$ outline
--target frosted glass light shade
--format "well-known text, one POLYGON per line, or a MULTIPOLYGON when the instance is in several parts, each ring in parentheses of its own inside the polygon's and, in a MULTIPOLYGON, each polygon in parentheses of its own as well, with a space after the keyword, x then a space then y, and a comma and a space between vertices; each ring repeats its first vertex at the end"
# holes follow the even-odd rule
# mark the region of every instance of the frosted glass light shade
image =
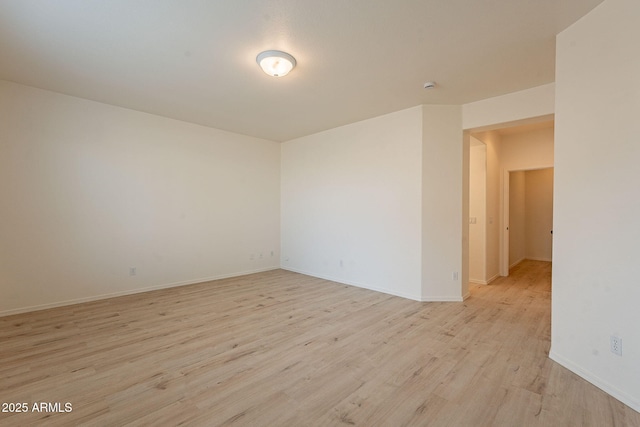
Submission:
POLYGON ((257 56, 256 60, 265 73, 271 76, 278 77, 286 76, 296 65, 296 61, 294 57, 285 52, 275 50, 263 51, 257 56))

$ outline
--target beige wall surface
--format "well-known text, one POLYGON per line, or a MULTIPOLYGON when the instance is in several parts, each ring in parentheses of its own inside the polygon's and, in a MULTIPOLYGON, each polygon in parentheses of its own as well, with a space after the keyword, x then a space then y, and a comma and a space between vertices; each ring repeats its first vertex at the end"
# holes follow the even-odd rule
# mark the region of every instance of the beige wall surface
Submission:
POLYGON ((464 157, 461 107, 446 105, 423 105, 422 126, 422 299, 430 301, 458 301, 468 292, 468 273, 465 281, 462 265, 463 252, 462 248, 463 236, 462 228, 467 225, 467 217, 463 218, 464 175, 463 171, 464 157))
POLYGON ((559 35, 557 39, 556 83, 556 122, 554 215, 552 325, 552 343, 550 356, 556 361, 587 379, 640 412, 640 333, 638 312, 640 265, 640 226, 640 200, 638 194, 640 147, 638 140, 638 119, 640 113, 640 52, 637 47, 640 36, 640 3, 636 0, 607 0, 559 35), (622 339, 622 356, 610 352, 610 338, 613 334, 622 339))
POLYGON ((471 137, 472 143, 470 149, 470 169, 469 178, 470 183, 469 194, 469 216, 472 220, 469 224, 469 277, 472 282, 486 284, 486 179, 487 172, 486 168, 487 146, 475 138, 471 137))
POLYGON ((518 133, 508 134, 501 136, 501 146, 500 167, 506 171, 525 170, 553 167, 554 163, 554 129, 551 125, 550 127, 518 133))
POLYGON ((282 186, 282 268, 419 300, 421 299, 421 253, 422 107, 417 107, 282 143, 282 186))
POLYGON ((460 301, 465 290, 462 278, 462 238, 463 150, 460 106, 420 106, 282 143, 282 206, 282 268, 418 300, 460 301))
POLYGON ((551 232, 553 228, 553 168, 545 168, 547 169, 534 170, 525 172, 525 208, 526 212, 525 231, 525 240, 526 244, 525 255, 527 259, 546 261, 552 261, 552 236, 551 232))
POLYGON ((484 281, 489 282, 499 276, 500 250, 500 230, 502 226, 500 222, 501 212, 502 172, 500 167, 501 137, 497 132, 483 132, 474 136, 486 146, 486 245, 485 257, 486 263, 484 281))
POLYGON ((463 129, 487 130, 491 128, 501 127, 506 123, 520 122, 534 118, 553 115, 555 108, 555 83, 551 83, 544 85, 462 105, 463 129))
POLYGON ((505 212, 504 205, 508 199, 505 195, 505 189, 509 187, 509 177, 510 171, 519 171, 553 167, 554 163, 554 130, 552 125, 542 128, 502 134, 498 131, 490 131, 477 133, 473 135, 487 145, 487 235, 486 270, 487 280, 490 281, 503 272, 508 273, 506 267, 521 259, 526 248, 524 235, 516 235, 515 253, 510 253, 510 246, 506 231, 509 220, 508 216, 505 212), (503 259, 506 265, 501 265, 503 259))
POLYGON ((279 266, 279 144, 7 82, 0 81, 0 199, 3 203, 0 224, 0 314, 141 291, 146 289, 183 284, 275 268, 279 266))
POLYGON ((509 174, 510 179, 509 188, 509 218, 508 222, 509 234, 509 267, 513 266, 520 262, 526 258, 526 247, 527 243, 526 234, 526 225, 529 218, 525 204, 526 196, 526 184, 524 171, 516 171, 509 174))

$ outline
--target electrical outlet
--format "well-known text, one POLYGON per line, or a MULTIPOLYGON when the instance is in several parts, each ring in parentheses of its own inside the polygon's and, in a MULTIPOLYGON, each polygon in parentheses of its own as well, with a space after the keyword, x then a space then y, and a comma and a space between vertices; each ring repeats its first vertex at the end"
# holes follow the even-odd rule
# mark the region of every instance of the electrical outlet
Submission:
POLYGON ((459 276, 458 277, 458 272, 453 272, 452 277, 453 280, 456 281, 457 281, 459 276))
POLYGON ((622 356, 622 339, 619 337, 613 335, 611 336, 610 337, 610 346, 611 352, 619 356, 622 356))
POLYGON ((135 267, 130 267, 129 270, 129 275, 131 276, 135 276, 137 273, 137 268, 135 267))

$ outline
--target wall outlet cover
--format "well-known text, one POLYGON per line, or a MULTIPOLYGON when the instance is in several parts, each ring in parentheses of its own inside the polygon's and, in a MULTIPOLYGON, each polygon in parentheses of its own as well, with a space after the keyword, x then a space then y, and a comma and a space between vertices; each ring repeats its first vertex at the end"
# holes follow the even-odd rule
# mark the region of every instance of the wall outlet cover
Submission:
POLYGON ((610 346, 611 352, 619 356, 622 356, 622 339, 616 336, 612 335, 610 338, 610 346))

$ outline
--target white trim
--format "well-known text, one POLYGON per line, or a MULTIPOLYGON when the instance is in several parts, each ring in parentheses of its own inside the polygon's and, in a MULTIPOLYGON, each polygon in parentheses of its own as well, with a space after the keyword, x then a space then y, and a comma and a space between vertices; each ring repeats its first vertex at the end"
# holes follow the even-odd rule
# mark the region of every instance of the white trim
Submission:
POLYGON ((451 296, 423 296, 419 297, 401 292, 381 288, 365 284, 324 275, 320 275, 288 267, 281 267, 282 269, 310 276, 339 283, 358 287, 395 296, 422 302, 463 302, 463 297, 451 296))
POLYGON ((423 302, 463 302, 464 300, 469 294, 467 294, 467 296, 462 297, 440 296, 423 296, 420 301, 423 302))
POLYGON ((500 277, 500 275, 498 274, 496 274, 487 280, 487 284, 493 283, 492 282, 500 277))
POLYGON ((640 401, 636 397, 632 396, 625 392, 620 390, 614 386, 603 380, 596 375, 565 358, 552 351, 549 354, 549 358, 578 375, 634 410, 640 413, 640 401))
POLYGON ((112 293, 80 298, 58 302, 39 305, 1 311, 0 317, 2 317, 36 311, 71 305, 95 301, 112 298, 163 289, 188 285, 241 276, 278 269, 281 267, 268 267, 268 268, 252 270, 244 272, 229 274, 197 279, 158 285, 138 289, 121 291, 112 293))
POLYGON ((527 257, 525 258, 528 260, 537 261, 552 262, 552 259, 545 258, 527 257))
POLYGON ((480 285, 487 285, 494 281, 495 280, 501 275, 497 274, 486 280, 482 280, 470 279, 469 282, 472 283, 480 285))
POLYGON ((397 292, 386 289, 380 288, 373 286, 363 284, 358 282, 350 281, 325 275, 321 275, 309 272, 288 267, 280 267, 281 269, 297 273, 330 281, 366 289, 399 297, 410 299, 416 301, 423 301, 418 297, 400 292, 397 292))
POLYGON ((526 259, 528 258, 524 257, 519 260, 515 262, 510 265, 509 266, 509 270, 514 267, 521 263, 522 262, 526 259))

